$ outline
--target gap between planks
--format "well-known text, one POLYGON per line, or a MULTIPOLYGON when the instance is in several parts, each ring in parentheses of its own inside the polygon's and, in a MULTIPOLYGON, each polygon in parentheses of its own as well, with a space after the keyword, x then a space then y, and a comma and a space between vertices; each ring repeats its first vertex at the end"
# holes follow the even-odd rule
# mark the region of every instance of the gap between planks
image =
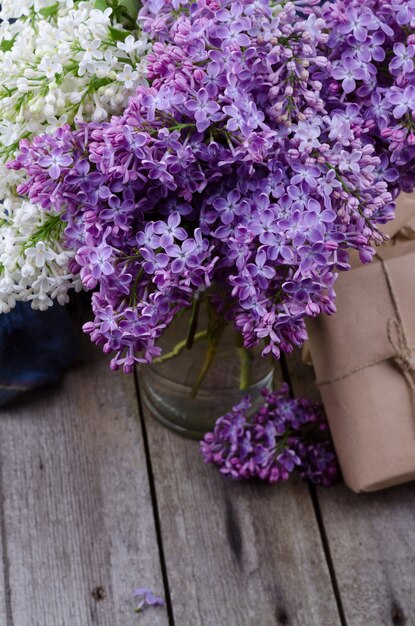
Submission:
POLYGON ((0 622, 6 626, 14 626, 11 603, 10 574, 10 564, 7 549, 7 535, 5 518, 4 513, 4 502, 3 475, 2 460, 0 456, 0 563, 2 564, 2 568, 0 571, 0 588, 4 590, 4 594, 0 594, 0 622))
POLYGON ((203 463, 196 442, 182 438, 160 424, 142 407, 143 425, 157 518, 159 540, 164 563, 165 581, 171 600, 172 619, 181 626, 342 626, 312 502, 307 484, 299 480, 275 486, 226 480, 216 469, 203 463))
POLYGON ((137 398, 138 412, 143 439, 144 450, 145 452, 150 493, 152 503, 155 529, 159 551, 161 569, 163 581, 166 606, 169 622, 169 626, 175 626, 167 570, 163 546, 159 513, 157 499, 154 477, 147 433, 144 417, 142 402, 139 387, 137 373, 137 369, 135 369, 134 374, 135 389, 137 398))
POLYGON ((1 512, 3 528, 0 546, 0 624, 6 626, 137 626, 171 626, 165 607, 150 609, 137 616, 134 611, 133 589, 141 586, 149 587, 156 593, 162 592, 163 582, 147 474, 147 469, 133 378, 110 372, 107 359, 91 346, 86 349, 84 363, 70 371, 61 386, 34 392, 0 413, 0 451, 3 499, 1 512))
MULTIPOLYGON (((370 494, 356 494, 341 483, 328 489, 322 487, 316 489, 316 499, 327 540, 327 548, 331 557, 339 594, 345 617, 349 626, 415 626, 415 529, 413 521, 415 516, 415 482, 370 494)), ((287 357, 287 363, 294 392, 319 401, 319 396, 311 367, 303 364, 298 351, 287 357)), ((398 417, 391 414, 391 419, 398 417)))
MULTIPOLYGON (((347 626, 347 623, 334 565, 329 543, 325 527, 317 491, 314 485, 309 484, 310 497, 312 501, 315 516, 318 527, 325 556, 329 572, 334 595, 336 601, 339 614, 339 618, 342 626, 347 626)), ((295 390, 290 375, 290 371, 285 354, 281 354, 281 368, 285 382, 289 385, 291 396, 295 397, 295 390)))

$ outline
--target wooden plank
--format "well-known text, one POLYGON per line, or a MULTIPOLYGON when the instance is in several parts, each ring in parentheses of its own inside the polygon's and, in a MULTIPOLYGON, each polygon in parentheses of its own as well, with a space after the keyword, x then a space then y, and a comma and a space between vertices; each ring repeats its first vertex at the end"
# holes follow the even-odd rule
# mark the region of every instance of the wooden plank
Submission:
POLYGON ((161 425, 144 409, 159 509, 164 552, 175 621, 182 626, 310 626, 325 625, 336 626, 340 623, 308 488, 302 481, 291 481, 285 485, 271 486, 255 482, 237 483, 223 477, 212 467, 204 465, 196 442, 184 439, 161 425))
MULTIPOLYGON (((140 425, 137 419, 137 403, 133 377, 110 373, 106 360, 98 352, 89 350, 84 364, 69 373, 62 388, 36 393, 0 416, 0 457, 2 462, 4 533, 9 564, 12 621, 0 623, 10 626, 135 626, 139 617, 134 613, 132 593, 135 588, 144 586, 163 594, 162 577, 140 425)), ((139 626, 167 626, 168 620, 165 608, 154 608, 140 615, 139 626)))
MULTIPOLYGON (((330 489, 318 489, 317 493, 345 616, 349 626, 412 626, 415 622, 415 482, 407 485, 372 494, 355 494, 342 484, 330 489)), ((298 353, 288 360, 294 392, 319 397, 314 383, 312 367, 302 365, 298 353)))
POLYGON ((10 597, 9 578, 9 560, 7 552, 4 514, 3 501, 3 487, 2 474, 1 457, 0 459, 0 624, 7 626, 12 626, 11 617, 10 597))

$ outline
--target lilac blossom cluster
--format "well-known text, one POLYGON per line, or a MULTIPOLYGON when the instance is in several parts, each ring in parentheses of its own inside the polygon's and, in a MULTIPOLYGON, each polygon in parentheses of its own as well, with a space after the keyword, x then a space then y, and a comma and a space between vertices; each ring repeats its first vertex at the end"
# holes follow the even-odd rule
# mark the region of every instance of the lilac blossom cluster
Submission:
POLYGON ((328 427, 322 405, 300 397, 290 398, 288 385, 284 384, 279 391, 274 392, 263 390, 265 400, 263 405, 253 416, 249 416, 250 403, 249 396, 236 406, 228 413, 217 420, 213 432, 207 433, 200 445, 202 455, 206 463, 211 463, 217 466, 221 473, 234 479, 243 479, 256 478, 273 483, 287 480, 294 471, 299 472, 301 476, 316 484, 331 485, 338 475, 338 467, 335 453, 328 432, 328 427))
POLYGON ((415 0, 394 0, 390 2, 379 0, 336 0, 324 5, 322 13, 330 34, 327 53, 329 61, 323 81, 327 88, 329 107, 336 107, 346 100, 356 103, 381 159, 385 179, 392 184, 398 183, 405 191, 412 191, 415 181, 415 0))
POLYGON ((135 362, 150 362, 160 351, 155 342, 181 309, 192 306, 208 288, 219 313, 241 332, 246 349, 264 341, 264 354, 280 355, 306 339, 304 317, 335 312, 334 283, 337 271, 349 269, 348 249, 357 249, 363 262, 371 261, 374 244, 383 240, 378 225, 394 217, 391 175, 370 138, 370 124, 357 104, 346 92, 327 106, 325 80, 333 63, 322 50, 331 52, 327 23, 319 14, 318 1, 272 2, 217 0, 147 0, 139 17, 154 43, 147 57, 148 86, 139 87, 122 116, 113 116, 109 122, 82 124, 74 131, 65 125, 53 133, 21 142, 20 153, 9 167, 26 170, 27 180, 18 190, 65 223, 65 246, 77 252, 72 267, 87 289, 93 289, 94 320, 84 327, 94 341, 113 354, 112 367, 132 371, 135 362))

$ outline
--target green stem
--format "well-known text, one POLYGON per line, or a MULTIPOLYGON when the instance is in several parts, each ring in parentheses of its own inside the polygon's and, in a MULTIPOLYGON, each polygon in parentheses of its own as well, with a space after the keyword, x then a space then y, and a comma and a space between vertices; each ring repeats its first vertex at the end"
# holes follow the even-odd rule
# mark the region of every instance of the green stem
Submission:
MULTIPOLYGON (((187 340, 183 340, 176 344, 173 350, 156 358, 151 362, 154 364, 159 364, 169 360, 179 355, 187 346, 187 340)), ((196 342, 207 338, 208 336, 207 330, 198 332, 194 336, 194 342, 196 342)))
POLYGON ((221 319, 209 336, 209 344, 203 365, 201 370, 193 386, 190 394, 192 398, 196 398, 199 389, 211 367, 215 357, 219 343, 226 325, 226 320, 221 319))
POLYGON ((143 272, 143 268, 140 268, 135 278, 130 294, 129 306, 131 307, 136 305, 137 292, 137 288, 140 280, 142 278, 143 272))
POLYGON ((195 127, 195 124, 193 123, 180 123, 182 124, 177 124, 173 126, 169 127, 169 131, 180 130, 182 130, 186 128, 195 127))
POLYGON ((252 360, 250 352, 246 348, 242 347, 237 347, 237 352, 239 357, 240 363, 239 390, 244 391, 248 389, 251 383, 251 364, 252 360))
POLYGON ((188 333, 186 341, 186 348, 191 349, 193 344, 198 324, 200 308, 202 299, 199 294, 196 294, 193 300, 192 310, 188 333))

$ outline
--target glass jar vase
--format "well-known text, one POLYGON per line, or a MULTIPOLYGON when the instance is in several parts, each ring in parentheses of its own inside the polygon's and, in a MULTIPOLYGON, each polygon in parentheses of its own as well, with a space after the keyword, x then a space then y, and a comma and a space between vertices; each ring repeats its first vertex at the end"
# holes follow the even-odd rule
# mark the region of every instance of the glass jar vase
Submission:
POLYGON ((189 311, 177 316, 156 344, 162 348, 162 355, 151 364, 142 366, 138 372, 144 402, 154 416, 165 425, 188 437, 199 439, 213 427, 218 417, 226 413, 248 393, 252 400, 252 412, 259 408, 262 401, 261 389, 265 387, 272 388, 273 365, 270 357, 261 357, 262 345, 248 350, 242 347, 240 333, 216 314, 206 299, 201 305, 197 316, 189 311))

